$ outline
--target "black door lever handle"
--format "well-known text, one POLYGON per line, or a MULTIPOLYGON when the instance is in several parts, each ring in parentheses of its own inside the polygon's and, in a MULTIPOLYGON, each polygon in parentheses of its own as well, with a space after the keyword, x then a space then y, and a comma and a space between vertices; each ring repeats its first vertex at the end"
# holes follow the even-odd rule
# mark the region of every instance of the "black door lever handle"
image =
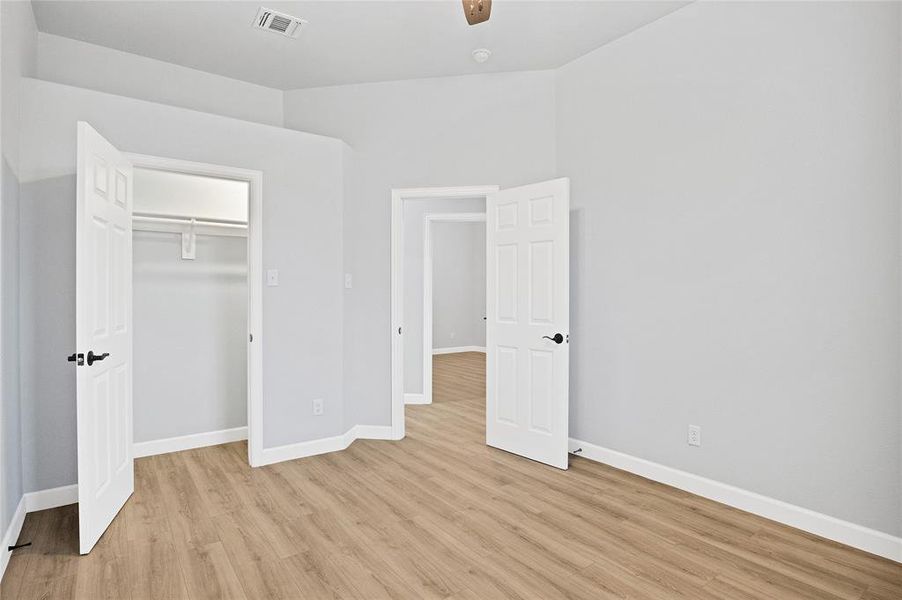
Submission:
POLYGON ((87 355, 87 363, 89 367, 95 362, 101 361, 105 359, 109 356, 109 353, 105 353, 98 355, 94 355, 93 351, 89 351, 87 355))
POLYGON ((542 336, 544 340, 545 339, 551 340, 557 344, 561 344, 564 340, 564 336, 560 333, 556 333, 553 337, 546 336, 542 336))

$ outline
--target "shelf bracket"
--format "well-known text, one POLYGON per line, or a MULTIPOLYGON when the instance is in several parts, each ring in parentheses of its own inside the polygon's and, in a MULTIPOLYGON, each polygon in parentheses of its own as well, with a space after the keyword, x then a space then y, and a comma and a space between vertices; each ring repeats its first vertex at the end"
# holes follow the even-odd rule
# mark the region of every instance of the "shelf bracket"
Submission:
POLYGON ((196 257, 196 233, 195 229, 196 225, 196 219, 192 218, 187 232, 182 233, 182 248, 181 258, 184 260, 194 260, 196 257))

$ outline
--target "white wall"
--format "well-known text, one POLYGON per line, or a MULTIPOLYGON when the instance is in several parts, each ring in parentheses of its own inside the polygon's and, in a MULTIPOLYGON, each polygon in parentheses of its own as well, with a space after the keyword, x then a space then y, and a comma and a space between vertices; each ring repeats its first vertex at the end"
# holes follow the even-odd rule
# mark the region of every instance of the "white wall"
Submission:
POLYGON ((280 287, 263 289, 263 333, 264 446, 268 447, 343 434, 342 371, 342 172, 345 148, 338 140, 37 80, 25 81, 22 128, 30 133, 22 142, 22 255, 23 457, 28 491, 75 483, 75 433, 74 370, 64 359, 74 342, 75 121, 84 119, 123 151, 263 170, 263 267, 281 269, 280 287), (324 398, 325 415, 312 417, 312 399, 324 398))
MULTIPOLYGON (((134 326, 134 442, 143 442, 245 426, 247 422, 247 238, 198 235, 195 260, 181 260, 181 234, 135 231, 133 236, 134 290, 133 322, 134 326)), ((136 197, 141 190, 136 186, 136 197)))
POLYGON ((354 274, 354 288, 345 293, 345 327, 344 382, 348 414, 361 424, 388 425, 390 421, 390 252, 390 191, 392 187, 498 184, 506 187, 554 177, 554 89, 552 72, 527 72, 342 86, 286 92, 285 117, 288 127, 341 137, 354 148, 354 157, 349 166, 344 217, 345 272, 354 274))
POLYGON ((432 213, 452 213, 485 212, 485 198, 473 198, 471 199, 434 199, 424 200, 412 199, 404 201, 403 211, 404 233, 402 244, 403 250, 403 301, 405 342, 404 347, 404 392, 410 394, 420 394, 424 392, 423 354, 424 340, 424 305, 424 238, 425 216, 432 213))
POLYGON ((19 362, 19 273, 18 269, 19 253, 20 155, 20 135, 19 116, 22 104, 21 91, 22 77, 34 74, 36 57, 36 28, 30 2, 1 2, 0 7, 0 138, 0 271, 0 381, 0 537, 5 533, 23 493, 20 416, 21 406, 19 362))
POLYGON ((900 433, 900 88, 899 6, 894 3, 702 3, 688 6, 562 68, 557 74, 558 174, 572 177, 571 433, 574 437, 730 484, 895 535, 902 533, 900 433), (687 424, 703 426, 702 448, 686 445, 687 424))
POLYGON ((484 222, 434 222, 432 226, 433 268, 433 349, 474 346, 484 348, 486 344, 486 328, 484 319, 486 307, 486 231, 484 222))
POLYGON ((279 90, 253 84, 81 41, 42 32, 38 34, 38 48, 37 77, 46 80, 186 108, 272 125, 282 125, 283 92, 279 90))

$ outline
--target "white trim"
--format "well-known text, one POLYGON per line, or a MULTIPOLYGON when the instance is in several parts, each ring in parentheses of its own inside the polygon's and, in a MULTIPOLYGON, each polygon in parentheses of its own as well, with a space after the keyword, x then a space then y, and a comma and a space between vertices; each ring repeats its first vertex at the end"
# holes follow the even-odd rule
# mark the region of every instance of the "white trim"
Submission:
POLYGON ((27 493, 24 496, 26 511, 28 513, 70 505, 78 502, 78 484, 70 485, 27 493))
POLYGON ((263 265, 262 261, 263 171, 130 153, 126 153, 127 158, 137 167, 244 181, 249 182, 248 247, 248 334, 253 336, 253 341, 247 344, 248 376, 248 398, 247 402, 248 422, 248 460, 251 467, 262 466, 261 455, 263 448, 263 360, 262 356, 263 336, 263 265))
POLYGON ((356 439, 385 440, 393 440, 391 426, 357 425, 353 428, 354 434, 356 439))
POLYGON ((246 440, 248 430, 247 426, 229 429, 214 431, 136 443, 133 444, 133 456, 137 458, 157 455, 246 440))
POLYGON ((498 191, 499 186, 461 186, 457 187, 414 188, 393 188, 391 192, 391 328, 390 332, 392 357, 391 366, 391 407, 392 439, 401 440, 405 436, 403 377, 403 338, 401 334, 403 321, 403 199, 459 199, 481 197, 498 191))
POLYGON ((264 448, 261 454, 262 466, 285 461, 293 460, 346 449, 357 439, 370 439, 385 440, 394 439, 391 426, 377 426, 355 425, 343 434, 327 438, 291 444, 270 448, 264 448))
POLYGON ((404 393, 404 401, 405 405, 417 404, 418 405, 423 404, 427 404, 431 403, 431 399, 427 402, 425 394, 421 393, 404 393))
POLYGON ((7 549, 8 547, 16 544, 22 528, 26 514, 26 500, 24 495, 20 500, 8 527, 3 536, 2 541, 2 547, 0 547, 0 579, 1 581, 12 555, 7 549))
POLYGON ((290 444, 269 448, 263 448, 260 459, 260 466, 337 451, 345 449, 355 440, 350 430, 344 434, 332 437, 290 444))
POLYGON ((436 348, 432 350, 432 355, 437 355, 467 352, 473 352, 486 353, 486 347, 474 346, 462 346, 460 347, 456 347, 436 348))
POLYGON ((570 451, 581 448, 579 456, 617 468, 721 503, 882 557, 902 563, 902 538, 894 536, 730 485, 589 443, 571 438, 569 444, 570 451))
MULTIPOLYGON (((423 404, 432 404, 433 361, 431 356, 435 353, 433 349, 433 258, 432 223, 437 222, 468 223, 475 222, 486 223, 486 215, 484 211, 475 213, 428 213, 424 215, 423 232, 423 363, 422 369, 424 397, 423 404)), ((405 394, 405 403, 410 404, 406 400, 405 394)))

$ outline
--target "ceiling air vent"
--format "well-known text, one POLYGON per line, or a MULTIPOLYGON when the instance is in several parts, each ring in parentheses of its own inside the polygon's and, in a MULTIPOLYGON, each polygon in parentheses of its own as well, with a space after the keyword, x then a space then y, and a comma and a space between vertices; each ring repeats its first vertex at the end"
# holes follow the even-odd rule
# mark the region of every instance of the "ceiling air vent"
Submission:
POLYGON ((298 38, 303 27, 308 21, 262 7, 261 6, 254 21, 254 27, 283 35, 287 37, 298 38))

